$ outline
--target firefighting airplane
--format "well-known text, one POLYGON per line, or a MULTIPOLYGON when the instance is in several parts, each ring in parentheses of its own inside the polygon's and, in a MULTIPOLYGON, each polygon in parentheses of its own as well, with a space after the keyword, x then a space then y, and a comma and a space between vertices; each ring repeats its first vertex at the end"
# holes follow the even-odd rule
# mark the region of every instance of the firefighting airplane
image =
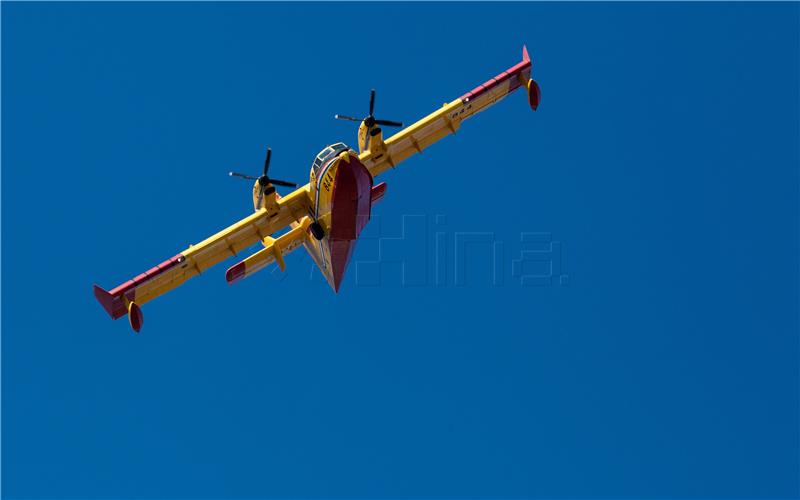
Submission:
POLYGON ((253 180, 253 201, 255 213, 109 291, 94 284, 94 295, 113 320, 127 315, 134 331, 139 332, 143 323, 141 305, 171 290, 222 261, 259 242, 265 247, 227 269, 226 278, 230 285, 274 263, 285 270, 284 256, 303 245, 317 265, 334 291, 338 292, 359 234, 370 218, 371 208, 386 193, 386 183, 374 184, 375 177, 459 129, 462 121, 489 107, 520 87, 527 89, 528 104, 535 111, 541 101, 538 83, 531 79, 532 64, 527 49, 523 46, 522 61, 385 140, 380 126, 403 127, 402 123, 374 118, 375 90, 371 91, 368 115, 363 118, 335 115, 337 119, 359 122, 358 137, 359 154, 340 142, 322 149, 312 164, 309 183, 282 197, 276 191, 275 186, 298 187, 292 183, 268 177, 271 153, 268 148, 262 176, 257 177, 231 172, 230 175, 253 180), (289 230, 278 237, 270 236, 287 226, 289 230))

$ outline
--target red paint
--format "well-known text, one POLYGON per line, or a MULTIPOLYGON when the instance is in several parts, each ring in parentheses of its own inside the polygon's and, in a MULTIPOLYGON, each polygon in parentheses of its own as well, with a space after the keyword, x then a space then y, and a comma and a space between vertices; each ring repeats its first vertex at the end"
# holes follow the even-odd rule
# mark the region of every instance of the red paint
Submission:
POLYGON ((133 330, 138 333, 143 325, 143 315, 139 306, 134 301, 130 305, 129 318, 129 322, 133 330))
POLYGON ((340 240, 331 240, 329 243, 331 254, 331 270, 333 277, 333 284, 334 291, 338 293, 342 283, 347 266, 356 246, 357 240, 353 239, 344 239, 340 240))
POLYGON ((93 288, 95 297, 104 309, 110 315, 112 319, 116 319, 126 314, 127 312, 124 302, 121 297, 116 297, 107 291, 95 284, 93 288))
POLYGON ((118 296, 131 290, 140 285, 144 282, 156 276, 177 265, 183 258, 182 253, 170 258, 145 272, 111 290, 109 293, 114 296, 118 296))
POLYGON ((509 83, 507 92, 510 93, 517 89, 520 85, 520 80, 526 81, 529 77, 530 73, 531 63, 526 47, 523 47, 523 60, 507 70, 502 72, 459 98, 463 101, 477 98, 498 86, 507 82, 509 83))
MULTIPOLYGON (((333 289, 338 292, 350 259, 354 250, 358 236, 363 228, 369 220, 371 211, 373 180, 371 175, 364 165, 355 156, 351 155, 349 161, 341 160, 338 166, 333 190, 331 212, 331 228, 328 240, 331 257, 330 263, 333 289)), ((385 187, 380 189, 385 191, 385 187)))
POLYGON ((483 85, 479 85, 479 86, 473 89, 469 92, 460 98, 464 100, 465 96, 467 98, 471 97, 471 96, 479 94, 483 89, 483 85))
POLYGON ((382 182, 372 188, 370 193, 371 197, 371 204, 374 205, 382 199, 386 192, 387 186, 386 182, 382 182))
MULTIPOLYGON (((113 319, 117 319, 128 314, 125 298, 129 301, 134 301, 136 295, 135 291, 138 286, 172 268, 184 260, 183 254, 179 254, 167 260, 130 280, 123 283, 110 291, 106 291, 97 285, 94 285, 94 294, 100 304, 113 319)), ((141 328, 141 311, 137 305, 137 309, 139 312, 139 325, 141 328)))
POLYGON ((494 78, 486 82, 483 86, 485 91, 489 91, 503 82, 508 78, 508 73, 504 71, 504 72, 498 75, 494 78))
POLYGON ((246 272, 246 267, 245 262, 242 261, 229 268, 226 272, 226 279, 229 284, 233 284, 243 278, 246 272))
POLYGON ((530 107, 535 111, 538 107, 541 97, 541 93, 538 84, 535 80, 530 80, 530 87, 528 91, 528 98, 530 107))

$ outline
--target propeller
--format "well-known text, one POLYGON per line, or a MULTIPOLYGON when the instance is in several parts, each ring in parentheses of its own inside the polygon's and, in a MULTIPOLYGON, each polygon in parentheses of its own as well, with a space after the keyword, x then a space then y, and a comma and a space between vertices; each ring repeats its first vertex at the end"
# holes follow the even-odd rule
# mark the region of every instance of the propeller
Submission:
POLYGON ((349 116, 336 114, 334 119, 359 122, 363 121, 367 128, 367 137, 370 137, 369 133, 375 125, 379 125, 397 127, 404 127, 402 122, 378 119, 374 118, 375 91, 373 88, 370 93, 369 114, 363 118, 357 118, 349 116))
POLYGON ((256 177, 236 172, 229 172, 229 176, 258 181, 260 188, 257 202, 257 206, 261 206, 262 199, 269 189, 272 188, 270 192, 274 191, 273 185, 288 187, 298 187, 298 185, 291 182, 270 178, 268 174, 271 158, 271 148, 267 148, 267 152, 264 164, 263 173, 260 177, 256 177))

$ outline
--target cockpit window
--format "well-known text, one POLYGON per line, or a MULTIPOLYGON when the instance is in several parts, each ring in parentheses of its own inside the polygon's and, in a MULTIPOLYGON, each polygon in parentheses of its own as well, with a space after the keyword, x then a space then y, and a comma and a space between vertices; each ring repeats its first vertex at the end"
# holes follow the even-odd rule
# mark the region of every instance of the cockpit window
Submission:
POLYGON ((313 163, 312 167, 314 171, 315 175, 320 167, 326 162, 330 159, 349 149, 344 143, 337 143, 327 147, 322 151, 318 154, 313 163))

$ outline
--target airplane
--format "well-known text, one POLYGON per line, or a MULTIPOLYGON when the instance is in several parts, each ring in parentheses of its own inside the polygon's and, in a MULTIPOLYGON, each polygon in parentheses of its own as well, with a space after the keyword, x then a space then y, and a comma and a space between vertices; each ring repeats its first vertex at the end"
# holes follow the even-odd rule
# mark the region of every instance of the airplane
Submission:
POLYGON ((95 284, 93 294, 113 320, 127 315, 132 329, 138 333, 144 323, 141 305, 175 288, 225 259, 260 242, 263 248, 227 269, 226 280, 231 284, 248 277, 274 263, 285 271, 284 256, 302 246, 306 249, 334 291, 338 293, 360 233, 370 219, 372 207, 386 195, 386 182, 375 184, 375 177, 458 130, 462 121, 491 106, 519 88, 526 88, 529 107, 535 111, 540 103, 541 93, 538 84, 531 78, 532 64, 527 48, 523 45, 521 61, 406 128, 400 122, 378 119, 374 116, 375 90, 371 90, 368 114, 363 118, 335 115, 336 119, 358 122, 358 153, 343 143, 335 143, 324 148, 313 161, 308 184, 301 186, 269 177, 271 150, 267 149, 262 175, 257 177, 234 172, 229 175, 254 181, 252 192, 254 213, 154 267, 108 291, 95 284), (403 128, 384 141, 382 127, 403 128), (278 195, 275 186, 298 188, 285 196, 278 195), (278 236, 272 235, 288 226, 288 231, 278 236))

